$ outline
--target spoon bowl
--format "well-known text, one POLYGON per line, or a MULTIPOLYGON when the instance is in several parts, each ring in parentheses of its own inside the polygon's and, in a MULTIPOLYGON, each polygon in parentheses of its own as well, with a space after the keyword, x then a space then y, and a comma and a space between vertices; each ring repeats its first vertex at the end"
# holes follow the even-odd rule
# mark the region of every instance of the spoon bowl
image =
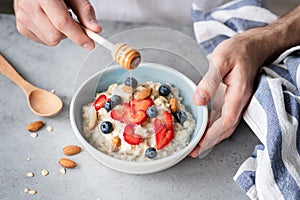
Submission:
POLYGON ((26 95, 28 104, 32 112, 39 116, 46 117, 50 117, 54 116, 60 112, 63 106, 63 104, 61 100, 58 96, 53 93, 46 90, 41 89, 31 84, 25 80, 21 77, 7 60, 0 54, 0 72, 15 83, 21 88, 22 88, 26 95))
POLYGON ((54 116, 60 112, 62 108, 63 105, 61 99, 56 95, 48 91, 40 89, 35 89, 37 90, 34 90, 29 94, 28 101, 29 106, 34 113, 40 116, 49 117, 54 116))

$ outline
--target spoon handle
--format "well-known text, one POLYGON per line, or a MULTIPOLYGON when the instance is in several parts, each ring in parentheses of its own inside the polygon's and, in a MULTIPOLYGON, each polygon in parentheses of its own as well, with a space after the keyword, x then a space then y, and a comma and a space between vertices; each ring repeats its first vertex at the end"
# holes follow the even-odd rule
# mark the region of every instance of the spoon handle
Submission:
POLYGON ((15 83, 25 91, 25 93, 27 93, 32 90, 33 86, 21 77, 18 73, 6 59, 0 54, 0 72, 9 79, 15 83))

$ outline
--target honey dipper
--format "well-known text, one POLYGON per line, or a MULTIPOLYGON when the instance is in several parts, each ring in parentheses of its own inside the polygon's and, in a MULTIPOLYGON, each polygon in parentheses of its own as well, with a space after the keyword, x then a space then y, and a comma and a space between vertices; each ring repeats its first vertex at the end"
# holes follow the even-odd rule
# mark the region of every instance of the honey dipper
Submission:
POLYGON ((83 29, 88 36, 96 42, 111 51, 111 54, 114 60, 120 64, 124 69, 131 70, 137 68, 141 61, 141 56, 139 52, 133 48, 124 43, 120 43, 114 44, 92 31, 82 26, 83 29))

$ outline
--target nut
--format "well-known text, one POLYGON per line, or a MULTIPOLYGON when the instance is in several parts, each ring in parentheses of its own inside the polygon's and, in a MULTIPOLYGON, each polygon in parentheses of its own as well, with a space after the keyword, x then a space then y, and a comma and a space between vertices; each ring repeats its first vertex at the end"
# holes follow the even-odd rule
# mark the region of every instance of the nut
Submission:
POLYGON ((69 145, 63 148, 63 152, 64 154, 69 156, 77 154, 81 152, 81 147, 74 145, 69 145))
POLYGON ((152 94, 152 88, 150 87, 143 89, 138 95, 136 98, 136 100, 142 100, 148 97, 152 94))
POLYGON ((89 113, 90 117, 89 115, 90 120, 88 124, 89 131, 90 130, 92 130, 98 123, 98 118, 97 111, 93 108, 95 107, 91 107, 89 111, 89 113))
POLYGON ((176 98, 171 98, 170 101, 170 108, 172 113, 174 113, 178 111, 178 102, 176 98))
POLYGON ((111 150, 114 152, 118 151, 120 146, 121 146, 121 138, 120 140, 119 136, 115 136, 112 140, 111 146, 111 150))
POLYGON ((59 163, 62 167, 67 168, 73 168, 77 166, 76 162, 73 161, 67 158, 61 158, 59 161, 59 163))
POLYGON ((26 129, 31 132, 32 132, 36 131, 40 129, 44 126, 44 122, 42 121, 36 121, 34 122, 33 122, 27 125, 26 129))

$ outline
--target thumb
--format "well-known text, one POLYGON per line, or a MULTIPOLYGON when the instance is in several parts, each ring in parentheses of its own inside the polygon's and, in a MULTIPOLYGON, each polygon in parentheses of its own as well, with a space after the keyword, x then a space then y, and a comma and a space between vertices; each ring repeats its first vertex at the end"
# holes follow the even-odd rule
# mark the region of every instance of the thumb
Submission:
POLYGON ((81 24, 92 31, 97 33, 101 32, 102 28, 97 22, 94 8, 88 0, 69 0, 68 3, 77 17, 81 24))
POLYGON ((210 59, 209 61, 209 68, 207 72, 199 83, 193 95, 193 100, 194 104, 198 105, 198 106, 207 104, 211 98, 215 93, 217 90, 219 86, 222 81, 223 77, 217 67, 210 59))

